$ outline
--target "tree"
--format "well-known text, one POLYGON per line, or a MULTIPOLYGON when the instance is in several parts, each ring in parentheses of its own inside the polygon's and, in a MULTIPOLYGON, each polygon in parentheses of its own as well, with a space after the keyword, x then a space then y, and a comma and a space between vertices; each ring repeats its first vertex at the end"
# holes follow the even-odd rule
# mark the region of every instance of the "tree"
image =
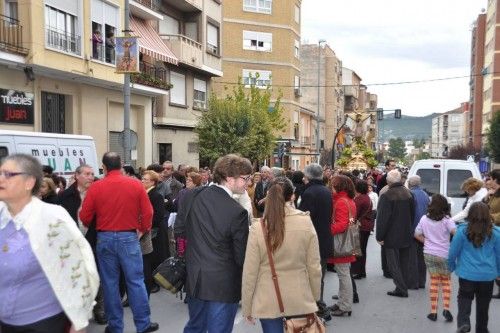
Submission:
POLYGON ((493 159, 495 163, 500 163, 500 111, 497 110, 493 115, 493 119, 489 122, 490 124, 489 128, 487 132, 487 138, 488 142, 487 145, 490 155, 493 159))
POLYGON ((424 138, 419 138, 421 139, 415 139, 413 140, 413 144, 414 148, 420 148, 424 147, 426 142, 424 138))
POLYGON ((406 150, 405 143, 401 137, 399 137, 395 139, 394 138, 389 140, 389 148, 388 153, 390 157, 399 159, 403 159, 406 155, 406 150))
POLYGON ((417 160, 426 159, 430 159, 431 157, 430 153, 426 152, 420 152, 416 157, 415 159, 417 160))
POLYGON ((212 94, 209 100, 209 109, 201 115, 195 130, 199 138, 199 147, 200 159, 208 160, 211 165, 221 156, 231 153, 237 153, 248 158, 253 162, 263 160, 271 155, 276 145, 276 134, 283 130, 287 124, 283 117, 283 108, 280 103, 280 96, 271 108, 271 88, 263 90, 252 85, 247 93, 241 81, 233 90, 232 94, 222 98, 212 94))
POLYGON ((475 150, 471 142, 467 145, 462 144, 454 146, 449 149, 448 156, 449 159, 457 159, 466 160, 469 155, 471 155, 475 156, 479 152, 475 150))

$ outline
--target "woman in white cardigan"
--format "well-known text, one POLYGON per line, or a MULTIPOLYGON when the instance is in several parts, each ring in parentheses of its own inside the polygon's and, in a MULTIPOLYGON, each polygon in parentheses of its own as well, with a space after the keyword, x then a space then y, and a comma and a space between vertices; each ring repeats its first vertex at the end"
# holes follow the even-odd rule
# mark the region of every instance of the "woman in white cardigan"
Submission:
POLYGON ((22 332, 45 333, 84 332, 92 313, 92 309, 99 284, 99 279, 91 248, 66 210, 59 206, 45 203, 36 198, 42 179, 42 168, 38 160, 28 155, 16 154, 4 158, 0 165, 0 264, 2 268, 0 276, 0 329, 1 333, 22 332))
POLYGON ((469 209, 473 203, 482 201, 483 198, 487 196, 488 192, 486 188, 485 189, 484 184, 481 180, 471 177, 463 182, 461 188, 467 195, 467 199, 462 210, 458 213, 452 217, 452 220, 457 223, 461 223, 468 215, 469 209))

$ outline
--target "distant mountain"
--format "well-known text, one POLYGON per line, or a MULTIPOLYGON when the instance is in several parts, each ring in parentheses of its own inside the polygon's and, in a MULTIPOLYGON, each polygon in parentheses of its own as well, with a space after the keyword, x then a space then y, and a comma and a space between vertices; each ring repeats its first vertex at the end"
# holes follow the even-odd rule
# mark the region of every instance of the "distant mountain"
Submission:
POLYGON ((379 134, 379 141, 387 141, 391 138, 395 138, 400 137, 404 140, 411 140, 419 138, 427 139, 431 136, 432 126, 432 118, 438 114, 433 114, 422 117, 415 117, 402 115, 402 119, 395 119, 393 114, 384 114, 384 120, 378 122, 379 134))

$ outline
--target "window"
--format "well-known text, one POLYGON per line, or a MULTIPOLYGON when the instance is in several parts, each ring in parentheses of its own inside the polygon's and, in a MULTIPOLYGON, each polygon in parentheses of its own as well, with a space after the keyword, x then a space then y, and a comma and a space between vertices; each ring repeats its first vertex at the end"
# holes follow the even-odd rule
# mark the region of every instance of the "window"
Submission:
POLYGON ((256 87, 264 89, 271 85, 271 77, 272 73, 271 71, 257 70, 251 70, 243 69, 243 73, 242 77, 243 83, 246 87, 250 87, 250 85, 255 85, 256 87))
POLYGON ((300 23, 300 7, 297 5, 295 5, 295 11, 294 18, 296 23, 300 23))
POLYGON ((272 51, 272 33, 257 32, 251 31, 243 31, 243 49, 248 50, 252 50, 269 52, 272 51))
POLYGON ((447 197, 466 197, 466 195, 461 188, 463 181, 473 176, 471 170, 463 170, 451 169, 446 172, 448 173, 447 178, 447 197))
POLYGON ((159 162, 161 164, 163 164, 163 162, 168 161, 172 161, 172 144, 170 143, 160 143, 158 144, 159 162))
POLYGON ((47 46, 63 51, 80 55, 80 36, 76 34, 76 16, 70 14, 47 5, 45 7, 46 42, 47 46))
POLYGON ((159 34, 162 35, 176 35, 180 34, 180 25, 179 20, 167 15, 164 15, 164 19, 159 21, 159 34))
POLYGON ((4 11, 5 15, 8 18, 15 20, 18 20, 18 5, 17 0, 5 0, 5 4, 4 11))
POLYGON ((92 58, 109 63, 115 63, 115 42, 114 38, 118 27, 119 17, 118 19, 119 12, 118 8, 107 3, 102 0, 92 0, 91 16, 92 18, 92 58))
POLYGON ((295 39, 294 48, 294 54, 296 58, 299 58, 300 56, 300 41, 296 40, 295 39))
POLYGON ((246 11, 257 12, 261 13, 270 14, 272 13, 272 0, 244 0, 243 5, 243 10, 246 11))
POLYGON ((41 98, 42 132, 55 133, 65 133, 66 106, 66 102, 65 95, 51 93, 43 91, 41 92, 41 98))
POLYGON ((207 23, 207 51, 215 55, 219 55, 219 27, 214 25, 215 24, 207 23))
POLYGON ((186 88, 185 75, 183 74, 171 71, 170 74, 170 81, 173 86, 170 90, 170 103, 180 105, 186 105, 186 88))
POLYGON ((206 81, 195 78, 194 79, 194 90, 193 101, 194 99, 193 107, 202 109, 206 108, 206 99, 207 85, 206 81))
POLYGON ((296 75, 294 77, 294 87, 295 89, 299 89, 300 87, 300 77, 296 75))
POLYGON ((430 196, 434 194, 440 193, 440 180, 441 176, 440 174, 440 170, 434 169, 417 169, 417 175, 421 177, 421 186, 424 191, 430 196))

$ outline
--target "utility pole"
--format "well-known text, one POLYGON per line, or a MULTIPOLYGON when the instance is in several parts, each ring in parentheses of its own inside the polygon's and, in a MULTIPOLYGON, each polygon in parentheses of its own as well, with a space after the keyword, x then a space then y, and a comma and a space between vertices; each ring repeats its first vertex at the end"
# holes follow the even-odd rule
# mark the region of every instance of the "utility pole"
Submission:
MULTIPOLYGON (((124 88, 123 92, 124 100, 124 124, 123 141, 124 153, 123 164, 131 164, 131 143, 130 120, 130 73, 124 73, 124 88)), ((128 36, 130 32, 130 13, 129 0, 125 0, 125 12, 124 23, 125 27, 123 32, 128 36)))
POLYGON ((319 39, 321 40, 318 40, 318 63, 317 84, 317 104, 316 125, 316 130, 315 128, 316 138, 317 162, 318 164, 320 160, 320 87, 320 80, 321 70, 320 72, 321 66, 321 44, 326 42, 327 41, 323 39, 319 39))

